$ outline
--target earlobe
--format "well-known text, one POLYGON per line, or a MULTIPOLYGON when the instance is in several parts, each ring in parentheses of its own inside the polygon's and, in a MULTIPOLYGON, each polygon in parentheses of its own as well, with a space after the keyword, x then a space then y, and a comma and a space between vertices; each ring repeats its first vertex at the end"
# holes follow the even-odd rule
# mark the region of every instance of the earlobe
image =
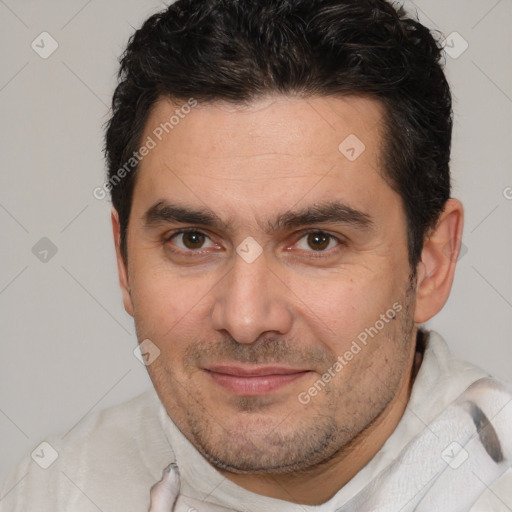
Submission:
POLYGON ((129 276, 127 266, 127 262, 124 261, 121 250, 121 230, 118 212, 113 207, 111 214, 112 225, 118 272, 119 283, 122 294, 124 308, 129 315, 133 316, 133 305, 130 292, 129 276))
POLYGON ((417 287, 415 317, 415 322, 419 324, 425 322, 437 314, 442 308, 448 299, 452 285, 457 261, 460 250, 463 226, 463 207, 459 200, 449 199, 435 227, 424 242, 421 259, 417 269, 417 287))

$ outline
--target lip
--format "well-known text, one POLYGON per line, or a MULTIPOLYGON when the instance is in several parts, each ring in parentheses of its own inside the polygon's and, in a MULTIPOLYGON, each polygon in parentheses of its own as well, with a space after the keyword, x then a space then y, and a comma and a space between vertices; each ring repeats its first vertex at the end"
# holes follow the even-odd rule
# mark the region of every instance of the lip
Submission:
POLYGON ((229 391, 239 395, 250 396, 264 395, 277 390, 299 379, 308 373, 308 370, 274 366, 241 366, 219 365, 204 369, 216 383, 229 391))

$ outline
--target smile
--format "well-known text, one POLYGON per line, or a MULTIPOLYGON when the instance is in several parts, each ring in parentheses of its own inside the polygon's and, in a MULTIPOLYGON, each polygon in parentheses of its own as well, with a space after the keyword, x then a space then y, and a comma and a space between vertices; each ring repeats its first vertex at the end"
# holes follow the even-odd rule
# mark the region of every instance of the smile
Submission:
POLYGON ((246 367, 224 366, 216 366, 205 370, 216 383, 231 392, 239 395, 252 396, 263 395, 277 390, 299 379, 309 373, 309 370, 304 370, 279 367, 246 367))

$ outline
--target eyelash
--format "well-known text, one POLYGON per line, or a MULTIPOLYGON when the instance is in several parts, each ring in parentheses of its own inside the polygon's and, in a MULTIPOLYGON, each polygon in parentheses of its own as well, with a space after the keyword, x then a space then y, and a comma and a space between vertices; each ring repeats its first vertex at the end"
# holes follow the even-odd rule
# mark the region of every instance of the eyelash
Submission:
MULTIPOLYGON (((300 233, 301 236, 294 242, 296 243, 311 234, 320 234, 328 236, 332 240, 336 241, 338 245, 333 248, 322 251, 304 251, 312 254, 309 257, 316 258, 322 258, 332 255, 332 252, 346 245, 345 241, 325 231, 317 229, 314 229, 306 231, 300 233)), ((203 235, 209 239, 211 238, 204 232, 195 228, 183 228, 173 232, 164 238, 165 243, 171 242, 172 239, 182 234, 191 233, 197 233, 203 235)), ((187 257, 192 257, 205 254, 201 249, 184 251, 184 250, 172 248, 172 244, 170 244, 170 250, 176 254, 187 257)))

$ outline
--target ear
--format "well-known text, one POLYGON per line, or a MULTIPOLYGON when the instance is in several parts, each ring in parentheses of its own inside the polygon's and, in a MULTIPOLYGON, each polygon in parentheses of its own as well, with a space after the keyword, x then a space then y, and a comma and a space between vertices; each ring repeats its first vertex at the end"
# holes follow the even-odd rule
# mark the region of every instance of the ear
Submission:
POLYGON ((114 241, 116 254, 118 273, 119 282, 122 294, 124 308, 129 315, 133 316, 133 305, 130 293, 129 277, 128 274, 127 264, 124 260, 121 253, 121 231, 118 212, 114 209, 112 209, 111 217, 114 241))
POLYGON ((455 269, 460 250, 463 226, 463 207, 460 201, 450 198, 446 203, 443 211, 436 225, 424 243, 420 261, 417 268, 417 280, 415 318, 417 324, 425 322, 437 314, 444 306, 449 296, 454 277, 455 269))

